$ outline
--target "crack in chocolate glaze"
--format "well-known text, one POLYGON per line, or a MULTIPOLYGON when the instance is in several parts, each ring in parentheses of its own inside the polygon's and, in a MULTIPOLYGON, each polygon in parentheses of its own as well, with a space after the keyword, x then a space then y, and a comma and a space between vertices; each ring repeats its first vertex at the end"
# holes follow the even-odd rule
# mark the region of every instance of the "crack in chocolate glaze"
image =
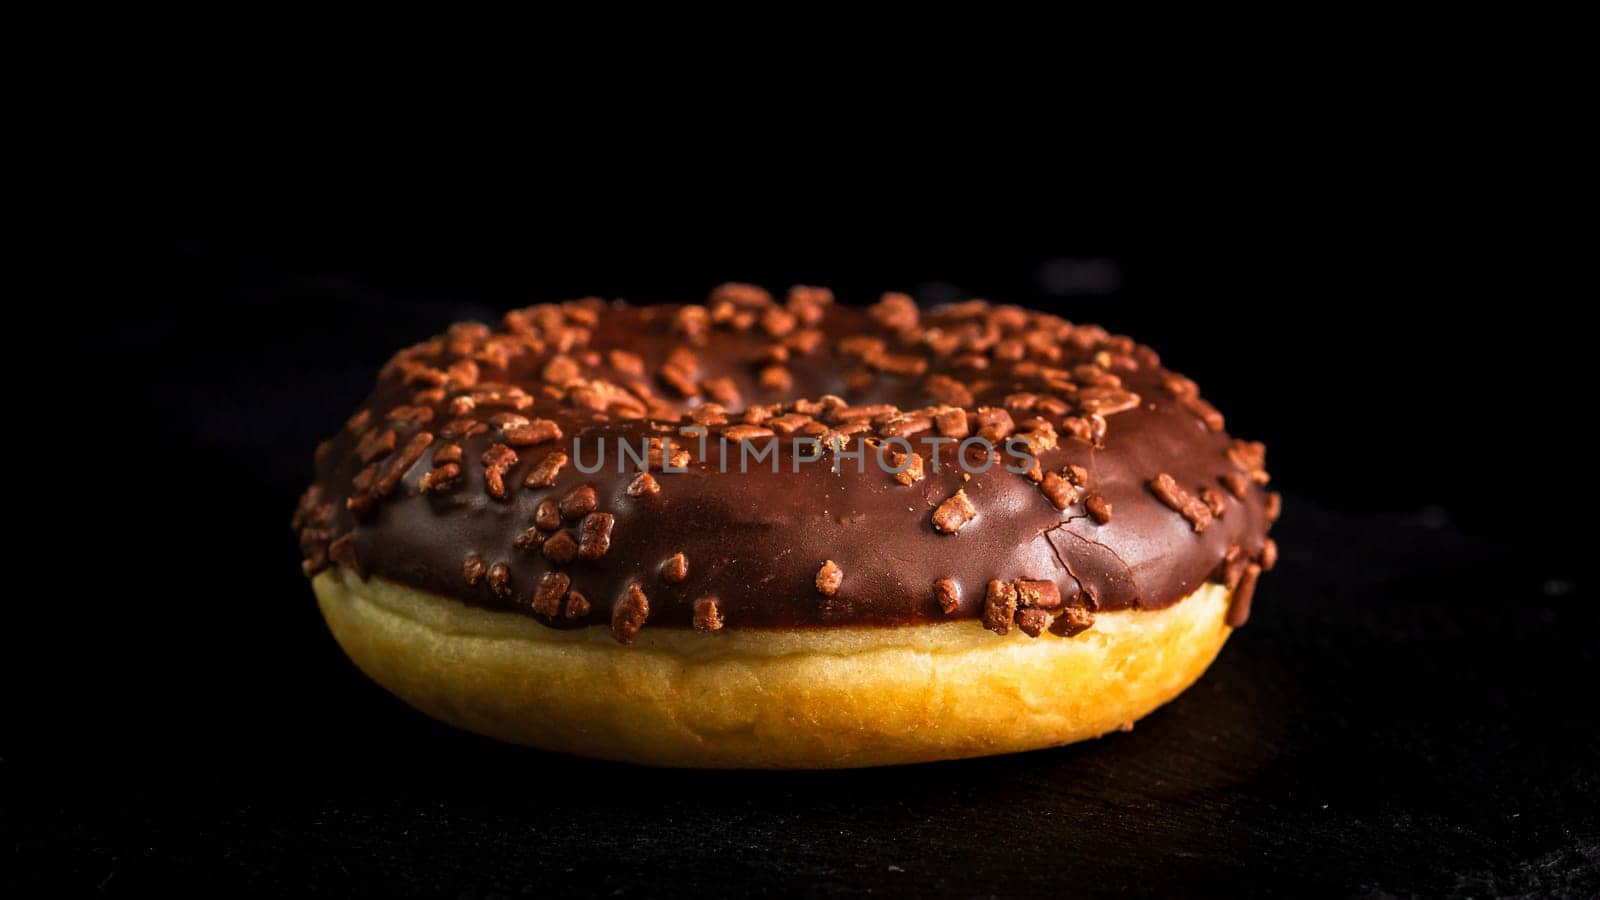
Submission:
POLYGON ((834 306, 818 288, 793 292, 786 302, 747 286, 715 291, 707 304, 637 307, 588 299, 509 312, 498 330, 469 322, 399 354, 382 369, 373 394, 316 456, 316 478, 293 517, 309 574, 335 564, 489 608, 522 612, 559 629, 609 623, 635 583, 648 594, 647 628, 691 628, 696 601, 715 597, 719 628, 740 629, 882 625, 981 617, 988 582, 1068 577, 1102 609, 1167 607, 1214 576, 1230 546, 1259 561, 1268 525, 1263 447, 1231 439, 1189 381, 1162 368, 1154 351, 1102 329, 1023 309, 972 302, 921 312, 900 299, 865 308, 834 306), (986 471, 962 471, 953 442, 930 450, 925 437, 1019 436, 1038 463, 1032 478, 1008 470, 1004 454, 986 471), (1236 499, 1202 534, 1146 487, 1160 473, 1195 497, 1225 486, 1236 499), (591 602, 583 616, 551 616, 534 609, 535 588, 556 571, 591 602), (910 440, 920 468, 899 478, 876 465, 876 446, 891 437, 910 440), (796 462, 795 436, 844 441, 815 462, 796 462), (846 574, 833 596, 820 597, 814 578, 829 559, 846 574), (1091 492, 1116 511, 1102 525, 1077 510, 1091 492), (946 613, 933 596, 941 578, 959 588, 960 602, 946 613), (777 448, 749 471, 737 471, 740 449, 764 451, 776 439, 777 448), (661 565, 681 552, 688 564, 682 580, 663 580, 661 565), (707 447, 677 430, 692 425, 707 433, 707 447), (838 452, 867 452, 865 472, 838 452), (731 471, 724 471, 716 452, 726 436, 731 471), (625 465, 618 461, 618 440, 634 448, 625 465))
MULTIPOLYGON (((1056 532, 1060 532, 1079 541, 1102 549, 1112 556, 1123 569, 1127 582, 1131 587, 1131 602, 1125 603, 1119 598, 1112 601, 1115 607, 1141 605, 1140 598, 1142 594, 1132 569, 1113 548, 1101 542, 1090 539, 1067 528, 1075 521, 1090 518, 1086 515, 1073 517, 1053 528, 1047 530, 1046 537, 1056 551, 1056 556, 1066 564, 1059 548, 1052 537, 1056 532)), ((1076 573, 1068 565, 1068 571, 1079 584, 1080 588, 1088 592, 1095 608, 1099 608, 1101 596, 1076 573)))
POLYGON ((1061 554, 1060 549, 1050 537, 1051 533, 1062 527, 1065 523, 1041 531, 1039 535, 1051 548, 1052 552, 1062 567, 1073 580, 1076 587, 1072 593, 1076 593, 1082 589, 1082 582, 1078 575, 1073 571, 1071 564, 1067 558, 1061 554))

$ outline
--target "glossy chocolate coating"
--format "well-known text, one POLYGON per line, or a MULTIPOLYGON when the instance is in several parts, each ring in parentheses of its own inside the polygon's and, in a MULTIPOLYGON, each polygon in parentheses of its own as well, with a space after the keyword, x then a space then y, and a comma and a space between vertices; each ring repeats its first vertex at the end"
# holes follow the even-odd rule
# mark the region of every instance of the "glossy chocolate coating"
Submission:
MULTIPOLYGON (((969 305, 923 313, 913 324, 867 308, 821 305, 816 348, 788 354, 789 388, 781 391, 760 384, 778 339, 749 317, 705 330, 702 346, 684 336, 678 306, 634 307, 593 303, 564 306, 573 316, 551 333, 555 307, 525 311, 512 323, 521 343, 502 369, 480 353, 477 380, 521 386, 535 401, 516 414, 559 423, 562 439, 516 449, 519 459, 504 475, 508 497, 496 500, 485 487, 484 452, 503 439, 496 429, 461 439, 460 477, 449 491, 421 492, 434 450, 452 442, 437 433, 453 419, 449 399, 468 390, 446 382, 421 404, 434 410, 429 422, 383 421, 428 388, 392 363, 363 407, 371 416, 319 448, 315 489, 305 505, 316 532, 306 541, 309 571, 322 567, 327 541, 352 533, 354 555, 366 572, 476 604, 533 614, 530 601, 544 573, 558 567, 593 605, 587 617, 538 617, 557 627, 610 622, 613 606, 637 583, 649 598, 648 627, 687 627, 697 598, 714 597, 727 627, 736 629, 895 624, 980 617, 990 580, 1047 579, 1089 609, 1160 608, 1174 603, 1218 573, 1226 554, 1260 557, 1269 525, 1260 472, 1240 500, 1222 486, 1242 473, 1227 433, 1208 426, 1149 349, 1044 314, 969 305), (742 401, 728 406, 730 426, 745 406, 837 395, 854 407, 887 403, 909 411, 940 405, 927 391, 928 376, 946 374, 971 391, 969 409, 1003 406, 1018 391, 1061 398, 1078 417, 1086 411, 1060 381, 1077 366, 1098 361, 1140 399, 1136 407, 1106 416, 1102 447, 1072 437, 1054 414, 1060 442, 1037 457, 1045 472, 1080 465, 1089 475, 1066 510, 1056 509, 1033 480, 1005 469, 1006 456, 984 472, 964 471, 947 443, 936 471, 927 444, 912 442, 927 461, 922 480, 904 486, 879 467, 875 451, 857 436, 848 449, 866 452, 864 473, 854 459, 794 463, 790 438, 779 439, 777 474, 766 459, 740 472, 740 442, 727 442, 728 471, 719 471, 719 427, 710 427, 706 451, 673 420, 620 418, 573 408, 569 392, 545 378, 562 341, 584 379, 649 384, 655 416, 692 410, 705 398, 680 398, 657 375, 673 348, 689 347, 698 359, 697 380, 731 377, 742 401), (595 488, 598 510, 615 516, 609 549, 598 560, 576 559, 564 566, 512 542, 534 524, 536 506, 585 484, 595 488), (354 454, 362 431, 393 428, 399 447, 423 430, 436 436, 392 491, 356 515, 346 504, 363 464, 354 454), (648 437, 667 437, 693 457, 683 473, 652 471, 661 490, 635 497, 626 492, 640 468, 631 462, 619 472, 617 440, 638 446, 648 437), (1196 495, 1207 487, 1223 498, 1222 513, 1202 531, 1151 492, 1148 482, 1162 472, 1196 495), (928 361, 921 375, 902 360, 866 375, 859 353, 841 352, 841 340, 862 334, 883 338, 885 352, 928 361), (565 464, 549 487, 526 487, 523 478, 546 453, 559 449, 591 468, 603 446, 606 464, 591 475, 565 464), (930 522, 933 509, 961 489, 978 513, 955 534, 938 533, 930 522), (475 553, 486 565, 506 564, 511 590, 497 595, 484 580, 469 585, 462 563, 475 553), (934 583, 943 577, 960 585, 961 603, 947 614, 935 599, 934 583), (827 559, 844 571, 834 596, 820 594, 815 577, 827 559), (687 556, 688 576, 675 584, 661 577, 662 565, 677 552, 687 556), (618 348, 643 357, 644 375, 617 368, 607 352, 618 348), (1110 521, 1099 525, 1083 508, 1089 493, 1110 503, 1110 521)), ((406 352, 407 364, 445 370, 486 337, 468 328, 406 352)), ((782 307, 745 301, 757 314, 782 307)), ((578 538, 578 520, 562 523, 578 538)), ((470 414, 486 422, 493 409, 470 414)))

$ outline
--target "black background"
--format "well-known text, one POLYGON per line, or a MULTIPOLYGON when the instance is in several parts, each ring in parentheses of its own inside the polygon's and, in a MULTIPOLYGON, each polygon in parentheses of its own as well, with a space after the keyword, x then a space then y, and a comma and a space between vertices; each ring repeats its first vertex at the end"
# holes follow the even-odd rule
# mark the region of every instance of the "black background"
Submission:
POLYGON ((529 207, 526 230, 440 216, 419 225, 308 209, 241 227, 199 219, 156 239, 114 294, 75 299, 88 351, 123 388, 96 425, 130 437, 114 465, 84 457, 99 498, 55 532, 68 557, 50 631, 17 630, 28 729, 4 758, 16 877, 112 894, 189 885, 249 893, 821 895, 851 892, 1021 896, 1058 892, 1150 894, 1599 893, 1600 719, 1592 696, 1599 615, 1579 566, 1589 534, 1583 449, 1565 427, 1582 358, 1548 259, 1457 225, 1340 205, 1339 216, 1215 204, 1199 220, 1048 223, 1062 204, 1013 195, 993 211, 714 206, 674 217, 596 203, 603 212, 575 218, 529 207), (572 759, 495 744, 430 722, 369 683, 344 659, 320 622, 287 525, 316 441, 336 429, 389 354, 458 320, 536 301, 592 294, 642 301, 695 299, 721 280, 828 284, 848 303, 906 289, 926 303, 974 296, 1035 306, 1135 335, 1200 383, 1238 436, 1264 440, 1284 506, 1281 567, 1264 579, 1253 618, 1194 689, 1129 732, 1057 751, 864 772, 763 774, 658 771, 572 759))

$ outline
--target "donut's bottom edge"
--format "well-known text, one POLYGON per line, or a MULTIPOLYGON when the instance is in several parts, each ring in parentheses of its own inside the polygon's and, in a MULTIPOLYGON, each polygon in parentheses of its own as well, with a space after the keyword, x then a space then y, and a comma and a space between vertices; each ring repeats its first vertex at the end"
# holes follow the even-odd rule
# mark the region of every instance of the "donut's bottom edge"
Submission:
POLYGON ((363 580, 341 566, 319 574, 312 582, 324 617, 341 648, 370 678, 425 714, 472 732, 531 747, 602 759, 668 767, 771 769, 849 768, 922 762, 1018 752, 1068 744, 1127 727, 1182 692, 1205 672, 1232 630, 1225 624, 1230 592, 1209 582, 1169 608, 1099 613, 1092 628, 1076 636, 993 634, 972 620, 887 627, 701 633, 645 626, 633 646, 619 646, 605 628, 552 629, 526 616, 486 610, 373 576, 363 580))

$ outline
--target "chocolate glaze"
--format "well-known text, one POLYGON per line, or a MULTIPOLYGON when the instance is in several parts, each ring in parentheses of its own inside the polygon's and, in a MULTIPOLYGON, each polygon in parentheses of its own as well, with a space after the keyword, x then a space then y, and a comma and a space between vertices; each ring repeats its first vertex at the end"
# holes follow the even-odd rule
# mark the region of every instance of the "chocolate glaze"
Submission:
POLYGON ((506 500, 489 496, 481 456, 500 439, 495 430, 462 439, 461 478, 451 491, 425 494, 418 489, 435 449, 451 442, 439 436, 390 493, 359 518, 346 505, 362 463, 354 454, 362 429, 344 429, 318 450, 316 480, 297 518, 311 573, 327 564, 327 542, 350 533, 359 570, 482 606, 523 612, 557 628, 606 623, 631 583, 648 595, 648 628, 690 626, 696 599, 713 596, 727 627, 735 629, 897 624, 980 617, 989 580, 1048 579, 1089 609, 1161 608, 1176 602, 1211 577, 1224 580, 1224 555, 1260 557, 1269 523, 1259 469, 1241 501, 1222 487, 1222 476, 1242 471, 1227 433, 1209 428, 1150 350, 1044 314, 968 304, 924 314, 913 325, 877 310, 826 305, 816 326, 826 337, 812 353, 794 353, 786 366, 794 382, 785 392, 760 386, 761 355, 779 340, 746 321, 707 329, 704 346, 694 346, 673 328, 680 306, 635 307, 587 301, 512 313, 509 331, 522 347, 498 369, 481 349, 492 335, 468 327, 406 351, 385 369, 365 405, 372 424, 395 429, 400 448, 418 431, 438 432, 453 418, 448 398, 460 392, 448 384, 433 397, 431 422, 384 422, 391 409, 411 405, 424 384, 407 384, 401 363, 445 369, 464 354, 478 352, 479 380, 522 386, 536 401, 519 415, 556 421, 565 434, 557 441, 517 449, 519 460, 505 475, 506 500), (1037 373, 1115 357, 1122 386, 1140 397, 1138 407, 1107 416, 1102 448, 1061 431, 1059 445, 1038 455, 1044 471, 1080 465, 1090 473, 1075 502, 1059 511, 1033 482, 998 465, 965 479, 948 446, 922 480, 902 486, 868 457, 864 474, 848 459, 835 474, 829 456, 793 471, 790 440, 780 441, 778 474, 765 462, 738 473, 738 443, 728 442, 731 472, 719 472, 715 426, 704 459, 697 441, 675 435, 681 421, 619 420, 575 409, 541 376, 562 341, 585 379, 650 383, 656 415, 687 412, 704 398, 678 399, 654 375, 675 347, 690 346, 699 357, 699 379, 733 378, 743 402, 729 405, 731 425, 745 406, 838 395, 854 406, 888 403, 910 410, 937 404, 924 387, 930 374, 947 373, 972 390, 970 409, 1003 405, 1015 391, 1051 395, 1037 373), (586 483, 597 491, 597 510, 615 515, 610 548, 601 558, 556 567, 542 554, 512 545, 533 524, 536 505, 586 483), (665 435, 693 456, 684 473, 653 471, 661 490, 636 498, 625 491, 640 468, 618 472, 615 442, 665 435), (1164 472, 1192 493, 1211 486, 1226 497, 1224 512, 1202 532, 1151 493, 1147 482, 1164 472), (927 359, 924 375, 879 372, 865 385, 860 358, 840 351, 840 340, 857 334, 882 337, 889 351, 927 359), (529 604, 542 576, 557 567, 593 605, 587 617, 536 616, 529 604), (607 464, 591 475, 568 463, 548 488, 524 487, 525 474, 554 448, 592 464, 603 443, 607 464), (931 510, 962 488, 978 513, 954 535, 935 532, 931 510), (510 569, 509 598, 463 577, 463 561, 472 554, 510 569), (834 560, 845 576, 835 596, 821 596, 814 582, 824 560, 834 560), (962 600, 950 614, 941 609, 932 587, 942 577, 958 583, 962 600), (645 377, 614 368, 607 351, 624 349, 643 357, 645 377), (659 574, 664 561, 680 551, 688 557, 688 578, 671 584, 659 574), (1103 496, 1114 512, 1103 526, 1084 512, 1083 495, 1103 496), (1031 340, 1024 360, 1016 359, 1015 342, 1031 340))

